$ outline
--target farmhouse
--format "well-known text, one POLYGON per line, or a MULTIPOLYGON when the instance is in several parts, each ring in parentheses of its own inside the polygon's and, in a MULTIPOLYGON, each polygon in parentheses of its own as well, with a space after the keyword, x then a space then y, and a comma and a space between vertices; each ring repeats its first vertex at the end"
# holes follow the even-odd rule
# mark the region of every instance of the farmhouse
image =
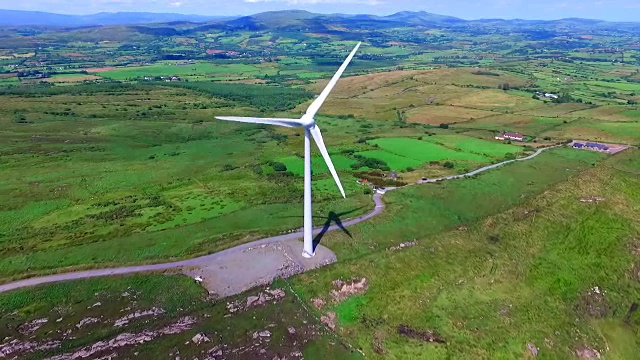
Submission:
MULTIPOLYGON (((604 152, 614 153, 620 151, 617 146, 613 146, 592 142, 581 142, 575 141, 570 145, 576 149, 582 149, 595 151, 604 152)), ((624 147, 621 148, 624 149, 624 147)))
POLYGON ((519 133, 509 132, 505 132, 500 135, 496 136, 495 139, 500 140, 506 140, 504 139, 519 141, 524 141, 524 135, 523 135, 519 133))
POLYGON ((584 146, 585 148, 597 151, 608 151, 609 149, 609 147, 603 144, 595 143, 591 142, 587 142, 584 146))

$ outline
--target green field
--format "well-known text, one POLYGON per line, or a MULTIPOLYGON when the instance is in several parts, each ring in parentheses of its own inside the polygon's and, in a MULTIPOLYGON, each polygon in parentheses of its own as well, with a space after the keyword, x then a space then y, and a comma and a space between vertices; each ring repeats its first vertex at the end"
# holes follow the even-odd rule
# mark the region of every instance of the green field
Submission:
MULTIPOLYGON (((275 160, 286 165, 287 170, 299 176, 304 176, 304 159, 296 156, 291 156, 289 157, 282 158, 275 160)), ((351 170, 351 165, 356 163, 356 161, 348 157, 341 155, 330 155, 333 164, 336 170, 340 171, 347 170, 351 170)), ((329 173, 329 169, 321 156, 316 156, 312 158, 312 173, 315 174, 329 173)))
POLYGON ((252 65, 238 64, 223 65, 211 63, 199 63, 187 65, 164 64, 159 63, 153 65, 122 68, 98 73, 98 75, 108 78, 118 80, 124 80, 130 78, 138 78, 148 76, 175 76, 198 75, 206 76, 209 75, 232 74, 237 74, 240 76, 251 74, 255 74, 263 71, 257 67, 252 65))
POLYGON ((619 90, 628 91, 640 91, 640 84, 624 83, 613 82, 595 81, 587 81, 589 82, 585 82, 585 84, 590 85, 592 85, 619 90))
POLYGON ((379 138, 368 142, 377 146, 382 150, 371 153, 359 153, 364 156, 368 154, 373 157, 378 158, 387 162, 389 166, 395 169, 403 169, 409 166, 414 166, 432 161, 453 160, 468 161, 482 163, 491 161, 488 157, 468 152, 459 152, 430 142, 407 138, 379 138))
POLYGON ((358 154, 368 158, 372 158, 384 161, 393 169, 398 170, 402 170, 411 167, 416 167, 421 165, 425 162, 423 161, 412 158, 403 156, 384 150, 370 150, 368 151, 359 152, 358 154))
POLYGON ((504 144, 502 142, 494 141, 489 141, 466 136, 450 135, 436 135, 438 136, 427 137, 426 140, 465 152, 483 155, 496 158, 501 158, 510 153, 512 154, 516 154, 522 151, 522 148, 514 145, 504 144))

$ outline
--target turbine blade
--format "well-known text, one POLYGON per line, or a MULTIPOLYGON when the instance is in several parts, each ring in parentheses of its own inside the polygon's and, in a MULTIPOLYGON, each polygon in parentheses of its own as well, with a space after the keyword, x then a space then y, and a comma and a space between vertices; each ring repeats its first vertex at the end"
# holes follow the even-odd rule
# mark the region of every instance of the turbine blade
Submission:
POLYGON ((325 146, 322 135, 320 129, 316 126, 312 127, 309 130, 321 153, 340 191, 343 197, 346 198, 346 196, 337 173, 325 146))
POLYGON ((304 125, 299 119, 272 118, 265 118, 245 117, 223 116, 216 116, 215 118, 219 120, 239 122, 260 124, 264 124, 281 126, 288 127, 300 127, 304 125))
POLYGON ((362 42, 359 42, 355 47, 350 54, 343 63, 319 96, 312 103, 306 111, 306 115, 310 115, 312 118, 317 113, 324 102, 341 76, 356 53, 362 42))

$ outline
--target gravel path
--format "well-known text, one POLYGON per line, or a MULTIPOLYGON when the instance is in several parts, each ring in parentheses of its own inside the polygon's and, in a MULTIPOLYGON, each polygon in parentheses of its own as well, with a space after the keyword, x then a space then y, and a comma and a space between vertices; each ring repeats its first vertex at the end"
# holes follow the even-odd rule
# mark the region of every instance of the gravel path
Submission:
MULTIPOLYGON (((41 284, 104 276, 128 274, 141 272, 169 270, 169 269, 206 267, 217 261, 222 261, 227 257, 239 254, 257 247, 299 239, 303 236, 302 229, 291 233, 267 238, 244 244, 208 255, 186 260, 166 263, 125 267, 90 270, 73 272, 30 278, 0 285, 0 293, 41 284)), ((481 168, 462 175, 457 175, 421 181, 417 184, 458 179, 466 176, 470 176, 499 167, 512 162, 530 160, 552 147, 540 149, 533 154, 524 158, 506 161, 481 168)), ((373 196, 375 207, 372 211, 364 215, 351 219, 342 222, 343 227, 351 226, 368 220, 382 213, 385 206, 382 200, 383 193, 377 192, 373 196)), ((327 231, 331 231, 339 229, 338 225, 331 225, 327 231)), ((323 227, 318 227, 313 230, 315 235, 321 231, 323 227)), ((397 188, 386 188, 384 192, 394 190, 397 188)))

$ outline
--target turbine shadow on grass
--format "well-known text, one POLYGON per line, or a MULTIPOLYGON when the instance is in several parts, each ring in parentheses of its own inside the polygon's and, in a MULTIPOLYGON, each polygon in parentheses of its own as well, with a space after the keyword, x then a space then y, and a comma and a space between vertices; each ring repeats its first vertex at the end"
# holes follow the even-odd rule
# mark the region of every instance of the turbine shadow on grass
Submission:
POLYGON ((335 225, 347 235, 351 238, 353 238, 350 232, 346 229, 342 223, 341 217, 355 212, 363 208, 361 207, 340 213, 337 213, 333 211, 330 211, 322 228, 318 234, 314 237, 313 242, 313 247, 314 251, 321 242, 324 235, 330 230, 332 222, 336 224, 335 225))

